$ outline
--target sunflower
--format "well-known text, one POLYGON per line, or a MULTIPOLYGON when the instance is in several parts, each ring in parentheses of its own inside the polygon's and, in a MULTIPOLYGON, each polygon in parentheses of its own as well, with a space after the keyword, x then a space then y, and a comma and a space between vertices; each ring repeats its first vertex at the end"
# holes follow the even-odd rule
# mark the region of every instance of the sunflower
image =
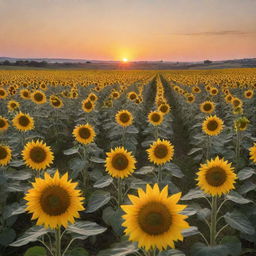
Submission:
POLYGON ((115 115, 115 119, 117 123, 121 126, 125 127, 130 126, 133 122, 133 115, 127 110, 121 110, 115 115))
POLYGON ((44 142, 38 140, 36 141, 28 142, 25 146, 22 152, 23 160, 25 161, 26 165, 32 168, 33 169, 39 170, 43 169, 43 170, 50 166, 52 163, 54 159, 54 157, 50 147, 45 144, 44 142))
POLYGON ((20 92, 21 99, 22 98, 27 100, 28 99, 30 99, 30 93, 28 89, 22 89, 20 92))
POLYGON ((223 159, 221 159, 217 156, 215 159, 207 160, 206 164, 201 164, 201 166, 198 173, 197 172, 198 179, 197 177, 198 184, 197 184, 204 192, 213 196, 219 195, 220 196, 227 193, 234 188, 235 179, 237 178, 236 174, 234 173, 234 169, 235 168, 231 167, 231 163, 229 163, 223 159))
POLYGON ((165 186, 161 192, 159 188, 157 183, 152 187, 148 184, 147 184, 145 193, 140 187, 138 190, 138 196, 128 195, 132 205, 121 205, 121 207, 125 213, 122 217, 124 221, 122 225, 125 227, 125 234, 129 236, 129 241, 138 242, 138 246, 147 250, 158 248, 161 251, 169 247, 174 248, 174 241, 183 240, 181 232, 185 229, 189 228, 189 224, 185 220, 187 216, 179 213, 186 208, 186 205, 181 205, 177 204, 182 194, 178 193, 168 197, 168 186, 165 186))
POLYGON ((136 100, 137 96, 136 92, 130 91, 132 92, 129 92, 127 96, 129 100, 130 99, 132 101, 136 100))
POLYGON ((248 99, 251 99, 252 98, 254 93, 253 90, 246 90, 244 93, 244 97, 248 99))
POLYGON ((218 89, 214 87, 213 86, 210 90, 210 94, 213 96, 217 95, 218 93, 218 89))
POLYGON ((8 96, 8 92, 3 88, 0 88, 0 99, 4 99, 8 96))
POLYGON ((166 140, 161 140, 159 139, 153 143, 147 151, 148 155, 149 161, 154 163, 157 165, 161 165, 166 163, 167 162, 172 160, 173 159, 174 151, 174 147, 170 142, 166 140))
POLYGON ((246 130, 248 125, 251 122, 245 117, 241 117, 237 119, 234 122, 234 126, 237 132, 238 131, 242 131, 246 130))
POLYGON ((87 99, 86 99, 82 101, 82 108, 85 112, 89 113, 90 112, 94 109, 95 105, 94 104, 91 100, 87 99))
POLYGON ((156 126, 160 125, 163 121, 164 117, 162 113, 163 112, 157 111, 151 111, 148 115, 148 122, 155 126, 156 126))
POLYGON ((12 151, 9 146, 3 145, 0 144, 0 166, 5 166, 10 162, 12 155, 12 151))
POLYGON ((230 94, 229 94, 225 96, 225 100, 227 103, 231 103, 233 99, 233 96, 230 94))
POLYGON ((195 96, 193 94, 189 94, 185 97, 187 98, 187 102, 189 103, 193 103, 195 100, 195 96))
POLYGON ((42 104, 46 103, 46 97, 44 93, 38 90, 34 91, 31 95, 31 98, 34 103, 38 104, 42 104))
POLYGON ((20 106, 19 102, 18 102, 14 100, 10 100, 7 105, 7 107, 9 111, 13 111, 19 108, 20 106))
POLYGON ((215 110, 215 106, 214 102, 208 101, 206 101, 200 104, 200 111, 204 113, 211 113, 215 110))
POLYGON ((25 114, 21 112, 20 112, 13 118, 12 122, 14 127, 21 131, 28 131, 33 129, 34 127, 34 120, 29 114, 25 114))
POLYGON ((115 99, 119 98, 120 95, 119 92, 115 91, 113 91, 111 95, 111 97, 115 99))
POLYGON ((240 99, 235 97, 235 98, 232 99, 232 103, 233 107, 242 107, 243 103, 240 99))
POLYGON ((7 130, 9 126, 8 121, 5 117, 1 116, 0 117, 0 132, 2 132, 7 130))
POLYGON ((84 197, 81 196, 81 190, 76 189, 77 183, 71 182, 68 178, 68 173, 65 173, 61 178, 58 171, 58 169, 52 178, 48 173, 44 173, 44 178, 36 178, 35 182, 32 182, 33 188, 29 189, 24 198, 27 202, 26 211, 33 214, 32 216, 32 220, 38 219, 36 225, 43 225, 47 228, 55 229, 62 226, 67 227, 68 223, 72 223, 76 222, 74 218, 79 218, 79 213, 77 212, 84 210, 83 203, 84 197))
POLYGON ((194 93, 200 93, 201 91, 201 89, 197 86, 193 86, 192 91, 194 93))
POLYGON ((63 107, 63 103, 61 99, 57 96, 53 95, 51 95, 50 98, 50 102, 51 106, 55 108, 59 108, 63 107))
POLYGON ((79 125, 74 128, 73 133, 74 136, 77 141, 83 144, 88 144, 92 142, 93 142, 94 138, 96 135, 94 129, 91 125, 87 124, 83 125, 79 125))
POLYGON ((241 107, 236 107, 234 108, 233 109, 233 114, 238 115, 238 114, 242 114, 243 112, 243 108, 241 107))
POLYGON ((223 120, 219 118, 215 115, 214 116, 210 116, 205 119, 202 125, 202 129, 206 134, 210 136, 214 136, 219 135, 223 128, 223 120))
POLYGON ((96 94, 92 93, 91 92, 88 96, 89 99, 93 102, 97 101, 98 98, 96 94))
POLYGON ((159 105, 158 110, 159 111, 164 114, 168 114, 170 111, 170 105, 166 103, 163 103, 159 105))
POLYGON ((116 147, 115 150, 111 149, 111 152, 107 152, 107 156, 105 165, 106 169, 107 172, 113 177, 120 178, 124 178, 128 176, 132 173, 134 172, 136 160, 135 159, 132 155, 131 152, 129 152, 122 147, 116 147))
POLYGON ((254 145, 250 148, 249 149, 250 160, 252 160, 255 164, 256 162, 256 143, 254 143, 254 145))

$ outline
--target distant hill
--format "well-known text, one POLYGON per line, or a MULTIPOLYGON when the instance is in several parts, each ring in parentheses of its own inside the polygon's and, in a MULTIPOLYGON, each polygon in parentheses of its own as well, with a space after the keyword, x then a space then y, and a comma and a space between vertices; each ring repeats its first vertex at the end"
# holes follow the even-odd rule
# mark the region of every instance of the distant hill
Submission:
POLYGON ((217 61, 205 60, 197 62, 185 62, 159 61, 137 61, 125 63, 117 61, 92 60, 78 59, 47 58, 20 58, 0 57, 0 69, 17 69, 21 68, 23 69, 27 67, 31 68, 36 67, 36 68, 51 69, 104 69, 109 70, 113 69, 130 70, 134 69, 151 70, 157 70, 180 69, 212 69, 235 68, 256 68, 256 58, 237 59, 229 60, 217 61))

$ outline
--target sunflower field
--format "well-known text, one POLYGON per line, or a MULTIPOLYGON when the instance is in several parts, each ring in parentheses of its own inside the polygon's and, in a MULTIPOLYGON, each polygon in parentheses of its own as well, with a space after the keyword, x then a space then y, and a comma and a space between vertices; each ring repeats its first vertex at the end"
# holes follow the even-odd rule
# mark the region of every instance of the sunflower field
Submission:
POLYGON ((6 256, 192 256, 256 256, 256 167, 256 69, 223 69, 225 70, 122 71, 40 70, 0 71, 0 256, 6 256))

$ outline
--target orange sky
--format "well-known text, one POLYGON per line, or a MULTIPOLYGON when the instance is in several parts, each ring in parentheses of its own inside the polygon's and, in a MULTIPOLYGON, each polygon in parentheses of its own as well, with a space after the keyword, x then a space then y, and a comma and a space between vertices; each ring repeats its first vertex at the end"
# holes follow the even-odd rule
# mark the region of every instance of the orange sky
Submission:
POLYGON ((181 61, 211 59, 215 60, 237 58, 256 57, 256 1, 250 0, 135 0, 0 0, 0 15, 1 19, 0 38, 0 56, 21 57, 77 58, 86 59, 117 60, 124 58, 131 60, 162 60, 181 61))

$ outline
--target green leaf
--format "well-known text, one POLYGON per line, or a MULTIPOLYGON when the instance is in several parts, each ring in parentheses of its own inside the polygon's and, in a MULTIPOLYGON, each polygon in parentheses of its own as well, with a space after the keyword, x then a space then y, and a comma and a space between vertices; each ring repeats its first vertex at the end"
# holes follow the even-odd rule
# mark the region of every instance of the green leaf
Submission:
POLYGON ((238 172, 238 179, 240 180, 244 180, 249 178, 254 174, 256 174, 255 170, 254 169, 250 167, 247 167, 243 169, 238 172))
POLYGON ((102 164, 104 163, 105 165, 106 160, 104 159, 93 156, 90 158, 91 163, 92 162, 102 164))
POLYGON ((126 129, 126 133, 131 134, 135 134, 139 133, 139 131, 136 127, 132 126, 130 126, 126 129))
POLYGON ((243 185, 240 186, 238 190, 240 194, 244 194, 243 195, 251 191, 256 189, 256 184, 249 180, 248 180, 244 182, 243 185))
POLYGON ((188 156, 189 154, 189 156, 194 154, 195 153, 201 152, 203 149, 201 148, 192 148, 187 154, 188 156))
POLYGON ((228 249, 229 255, 235 256, 239 256, 242 250, 242 247, 241 242, 237 237, 233 236, 226 236, 222 239, 221 244, 226 245, 224 246, 228 249))
POLYGON ((64 155, 71 155, 75 154, 79 152, 79 147, 75 146, 77 147, 73 147, 65 150, 63 152, 64 155))
POLYGON ((151 173, 155 170, 155 167, 153 166, 145 166, 139 169, 139 170, 134 173, 135 174, 144 174, 142 175, 146 174, 151 173))
POLYGON ((111 225, 111 217, 112 217, 114 213, 114 209, 110 206, 109 206, 105 208, 102 213, 102 218, 107 225, 111 225))
POLYGON ((172 176, 174 176, 178 178, 180 178, 184 177, 184 175, 181 170, 178 166, 172 163, 168 163, 164 165, 163 169, 166 169, 170 171, 172 176))
POLYGON ((186 207, 181 213, 182 215, 191 216, 192 216, 198 212, 193 208, 191 207, 186 207))
POLYGON ((195 199, 202 198, 206 196, 201 190, 197 189, 191 189, 188 193, 181 198, 181 200, 185 200, 183 201, 195 199))
POLYGON ((17 208, 13 208, 11 212, 10 211, 10 216, 18 215, 24 213, 25 213, 25 211, 26 205, 21 205, 17 206, 17 208))
POLYGON ((137 245, 128 241, 124 241, 124 242, 114 244, 112 248, 100 251, 97 255, 98 256, 123 256, 130 255, 138 251, 137 245))
POLYGON ((13 180, 19 181, 28 180, 30 177, 31 179, 32 173, 29 169, 25 170, 18 170, 18 171, 13 169, 9 169, 7 173, 6 171, 6 176, 10 179, 15 179, 13 180))
POLYGON ((195 243, 191 248, 191 255, 194 256, 228 256, 228 250, 224 245, 208 246, 202 243, 195 243))
POLYGON ((249 200, 243 197, 238 193, 234 191, 232 191, 226 196, 226 200, 227 199, 236 203, 241 204, 246 204, 251 202, 251 200, 249 200))
POLYGON ((16 236, 16 234, 14 230, 12 229, 5 229, 1 231, 0 236, 0 245, 4 246, 8 246, 11 242, 13 242, 16 236))
POLYGON ((87 208, 86 212, 89 213, 95 212, 97 210, 101 207, 105 205, 110 201, 111 197, 110 193, 106 191, 100 190, 98 190, 91 194, 91 196, 89 198, 88 205, 87 203, 87 208))
POLYGON ((78 158, 73 158, 68 162, 69 168, 74 172, 71 172, 71 178, 73 179, 77 178, 77 177, 79 174, 86 166, 88 164, 87 161, 84 160, 77 157, 78 158))
POLYGON ((84 248, 80 247, 75 247, 77 248, 74 248, 66 253, 65 256, 89 256, 88 250, 87 252, 84 248))
POLYGON ((159 253, 158 256, 186 256, 182 251, 175 249, 169 249, 171 250, 166 250, 159 253))
POLYGON ((24 165, 24 164, 23 160, 14 160, 10 162, 9 166, 14 167, 20 167, 24 165))
POLYGON ((183 230, 182 233, 183 236, 186 237, 192 236, 198 234, 199 232, 197 227, 196 226, 192 226, 188 228, 183 230))
POLYGON ((40 246, 35 246, 30 248, 25 252, 24 256, 47 256, 47 253, 45 248, 40 246))
POLYGON ((42 227, 38 226, 34 226, 29 229, 20 237, 14 242, 11 244, 9 245, 15 247, 19 247, 35 241, 40 237, 46 234, 49 230, 46 229, 42 227))
POLYGON ((86 221, 78 221, 73 224, 68 226, 66 230, 67 230, 68 233, 74 233, 78 235, 79 235, 79 239, 82 239, 83 236, 85 240, 88 236, 98 235, 106 231, 107 228, 101 226, 94 222, 86 221))
POLYGON ((112 183, 113 179, 111 176, 107 175, 106 175, 102 177, 98 180, 96 182, 93 186, 93 187, 98 188, 103 188, 108 186, 112 183))
POLYGON ((229 212, 224 215, 225 221, 233 228, 242 232, 243 233, 250 234, 250 235, 254 234, 255 230, 254 228, 247 217, 238 211, 236 210, 231 213, 229 212))

